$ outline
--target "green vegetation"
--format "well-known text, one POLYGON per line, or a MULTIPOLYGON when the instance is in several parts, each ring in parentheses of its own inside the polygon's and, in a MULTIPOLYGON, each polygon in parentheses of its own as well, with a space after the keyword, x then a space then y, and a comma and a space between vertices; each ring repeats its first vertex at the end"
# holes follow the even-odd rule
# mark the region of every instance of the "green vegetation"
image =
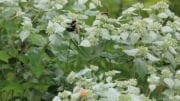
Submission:
POLYGON ((180 3, 176 0, 90 0, 0 0, 0 61, 0 101, 88 101, 180 101, 180 28, 179 7, 180 3))

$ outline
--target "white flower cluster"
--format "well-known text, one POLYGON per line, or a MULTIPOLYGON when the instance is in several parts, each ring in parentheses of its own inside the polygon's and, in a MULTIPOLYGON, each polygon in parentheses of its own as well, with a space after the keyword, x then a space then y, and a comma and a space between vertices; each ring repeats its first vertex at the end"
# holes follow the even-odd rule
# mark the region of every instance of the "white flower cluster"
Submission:
POLYGON ((122 81, 118 80, 119 81, 113 79, 115 75, 119 75, 120 71, 118 71, 114 70, 99 74, 100 75, 95 75, 98 69, 98 67, 93 65, 90 65, 90 68, 86 68, 76 73, 77 72, 72 72, 68 75, 67 79, 67 83, 68 82, 75 85, 72 91, 69 91, 65 90, 61 92, 55 97, 54 97, 53 101, 83 101, 81 100, 90 101, 122 101, 120 100, 127 101, 127 100, 134 101, 150 101, 150 99, 149 99, 142 94, 140 94, 140 90, 137 86, 137 82, 136 79, 131 79, 122 81))
POLYGON ((36 5, 33 5, 37 8, 41 10, 48 11, 54 9, 58 9, 56 10, 62 9, 64 5, 68 3, 68 0, 34 0, 34 4, 36 5))
MULTIPOLYGON (((130 59, 130 66, 132 66, 135 77, 123 80, 117 77, 123 72, 114 70, 105 72, 99 74, 99 67, 93 65, 78 72, 71 72, 68 76, 66 80, 68 83, 74 85, 73 89, 69 90, 69 91, 65 89, 56 96, 53 101, 96 101, 148 101, 151 99, 156 99, 155 94, 161 95, 162 98, 156 100, 174 101, 180 101, 180 72, 179 68, 180 64, 180 18, 170 11, 168 3, 162 1, 150 7, 146 7, 140 3, 135 4, 131 7, 123 11, 121 16, 117 18, 113 18, 109 17, 108 12, 100 12, 97 8, 102 6, 100 0, 73 0, 72 9, 68 6, 66 10, 66 5, 68 5, 68 0, 0 0, 0 6, 3 22, 10 21, 16 21, 15 25, 19 25, 17 32, 12 32, 18 34, 22 42, 26 41, 30 36, 35 39, 31 43, 36 45, 41 43, 43 47, 37 49, 43 49, 47 46, 57 58, 53 61, 57 60, 62 62, 66 62, 70 63, 67 58, 75 57, 78 53, 88 58, 90 54, 86 54, 85 49, 95 48, 99 45, 100 46, 105 43, 109 44, 104 48, 110 48, 107 50, 115 52, 111 54, 103 54, 108 53, 106 49, 101 49, 97 48, 97 54, 93 54, 92 58, 97 58, 102 57, 111 62, 110 64, 115 65, 122 61, 126 58, 130 59), (140 78, 144 78, 145 84, 138 82, 140 78), (114 59, 114 54, 118 56, 114 59), (47 39, 45 34, 49 35, 47 39), (123 53, 123 56, 118 55, 123 53), (31 36, 32 34, 37 36, 31 36), (141 88, 147 88, 145 90, 141 88), (142 14, 144 11, 145 15, 142 14)), ((91 53, 96 53, 93 50, 91 53)), ((7 29, 11 29, 11 25, 10 27, 7 29)))
MULTIPOLYGON (((159 93, 165 97, 161 99, 178 101, 180 96, 179 90, 180 84, 179 74, 180 54, 179 39, 180 41, 180 18, 170 11, 167 2, 160 2, 152 6, 147 8, 143 6, 143 4, 138 3, 127 9, 123 11, 122 15, 116 19, 112 18, 109 18, 107 14, 98 13, 96 14, 88 14, 83 12, 93 11, 96 7, 93 5, 97 5, 101 6, 101 4, 97 2, 90 2, 89 9, 83 4, 87 3, 87 0, 83 1, 79 0, 79 4, 85 6, 79 12, 83 13, 87 16, 87 20, 91 16, 95 16, 95 20, 93 22, 91 26, 81 22, 84 20, 79 17, 75 17, 78 21, 79 26, 82 31, 81 33, 83 37, 80 37, 79 45, 83 47, 90 47, 95 46, 103 40, 108 41, 112 41, 115 43, 114 46, 115 49, 122 49, 124 53, 133 58, 134 65, 139 66, 138 68, 144 69, 144 74, 150 76, 147 76, 147 80, 149 91, 149 96, 155 91, 160 89, 160 87, 164 87, 159 93), (141 14, 142 11, 147 12, 148 16, 144 17, 141 14), (121 47, 121 45, 125 45, 125 47, 121 47)), ((109 98, 114 101, 121 99, 126 99, 122 101, 145 101, 144 96, 140 94, 140 90, 137 86, 136 88, 137 82, 135 79, 130 79, 125 81, 113 80, 112 76, 120 72, 114 71, 110 71, 100 75, 102 80, 99 82, 96 81, 99 76, 90 78, 86 78, 86 76, 76 75, 80 73, 71 72, 68 77, 67 81, 71 83, 75 83, 75 87, 74 89, 78 87, 79 95, 77 93, 75 89, 73 92, 69 93, 70 98, 73 98, 74 94, 78 96, 77 99, 86 99, 88 101, 108 101, 109 98), (82 97, 80 92, 84 93, 82 97), (102 77, 106 75, 106 78, 102 77), (92 89, 95 87, 97 89, 92 89), (121 89, 125 88, 126 90, 121 89), (84 94, 86 97, 84 98, 84 94)), ((92 69, 85 69, 86 72, 92 72, 92 69)), ((58 95, 58 98, 64 101, 62 97, 58 95)), ((140 69, 135 71, 142 73, 140 69)), ((113 61, 116 63, 116 60, 113 61)))

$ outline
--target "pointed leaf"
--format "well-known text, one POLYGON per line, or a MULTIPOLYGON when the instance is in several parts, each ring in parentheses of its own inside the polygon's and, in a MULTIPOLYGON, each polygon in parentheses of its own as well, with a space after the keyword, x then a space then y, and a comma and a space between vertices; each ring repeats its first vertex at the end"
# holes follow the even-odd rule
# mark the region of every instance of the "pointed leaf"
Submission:
POLYGON ((31 34, 29 37, 30 42, 35 45, 40 46, 44 46, 47 42, 47 41, 42 35, 38 34, 31 34))
POLYGON ((8 53, 4 51, 0 51, 0 60, 3 61, 7 63, 9 58, 11 57, 7 54, 8 53))
POLYGON ((169 52, 165 52, 164 54, 166 59, 171 63, 173 67, 176 67, 176 62, 174 56, 169 52))
POLYGON ((125 53, 130 56, 135 56, 137 54, 138 50, 139 49, 133 49, 129 50, 124 50, 125 53))
POLYGON ((139 58, 138 58, 134 60, 134 65, 136 69, 136 71, 142 79, 143 79, 146 74, 148 73, 147 68, 148 67, 146 63, 146 62, 139 58))
POLYGON ((24 32, 23 30, 20 34, 20 38, 22 42, 27 38, 28 38, 28 37, 30 34, 30 32, 26 30, 24 32))
POLYGON ((151 54, 149 53, 148 52, 147 57, 148 59, 153 62, 159 61, 160 60, 151 54))

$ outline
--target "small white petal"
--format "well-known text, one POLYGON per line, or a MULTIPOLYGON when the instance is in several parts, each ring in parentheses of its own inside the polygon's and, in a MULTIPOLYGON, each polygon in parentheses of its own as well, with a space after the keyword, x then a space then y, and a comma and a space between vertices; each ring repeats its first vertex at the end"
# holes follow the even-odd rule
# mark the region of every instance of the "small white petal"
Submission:
POLYGON ((61 99, 57 96, 55 96, 52 101, 61 101, 61 99))
POLYGON ((101 30, 102 34, 102 38, 107 40, 111 40, 110 39, 109 31, 107 29, 103 29, 101 30))
POLYGON ((88 73, 92 71, 90 70, 92 69, 86 68, 82 70, 77 73, 78 78, 79 77, 88 73))
POLYGON ((120 34, 120 36, 122 39, 122 40, 126 41, 129 35, 129 33, 128 32, 124 32, 120 34))
POLYGON ((155 90, 156 89, 156 85, 152 84, 151 85, 150 83, 149 88, 151 92, 155 90))
POLYGON ((66 30, 65 29, 64 27, 63 27, 59 24, 55 22, 54 25, 55 29, 55 33, 61 33, 66 30))
POLYGON ((169 16, 165 13, 161 13, 157 15, 159 18, 167 18, 169 16))
POLYGON ((28 38, 28 37, 30 34, 30 32, 26 30, 24 32, 23 30, 20 34, 20 38, 22 42, 27 38, 28 38))
POLYGON ((172 78, 165 78, 164 81, 168 86, 170 88, 172 88, 174 85, 174 80, 173 82, 172 78))
POLYGON ((86 47, 90 47, 91 45, 92 44, 88 41, 90 40, 84 39, 80 44, 80 46, 86 47))
POLYGON ((90 3, 89 5, 89 9, 95 9, 96 7, 97 6, 93 3, 90 3))
POLYGON ((128 86, 127 92, 133 94, 139 94, 140 93, 140 89, 136 87, 132 86, 128 86))
POLYGON ((169 33, 173 31, 173 29, 172 28, 168 26, 165 26, 161 28, 161 31, 164 33, 169 33))
POLYGON ((130 56, 135 56, 137 54, 138 50, 139 49, 133 49, 129 50, 124 50, 125 53, 130 56))
POLYGON ((153 23, 153 19, 149 18, 144 18, 146 19, 142 19, 149 24, 152 24, 153 23))
POLYGON ((153 62, 158 61, 160 60, 151 54, 149 53, 148 52, 147 57, 148 59, 153 62))
POLYGON ((56 35, 57 34, 52 34, 49 36, 49 40, 51 44, 56 44, 56 43, 58 39, 56 35))
POLYGON ((86 3, 88 0, 78 0, 78 4, 82 5, 86 3))
POLYGON ((176 50, 172 47, 170 45, 169 50, 170 52, 176 55, 177 54, 176 50))

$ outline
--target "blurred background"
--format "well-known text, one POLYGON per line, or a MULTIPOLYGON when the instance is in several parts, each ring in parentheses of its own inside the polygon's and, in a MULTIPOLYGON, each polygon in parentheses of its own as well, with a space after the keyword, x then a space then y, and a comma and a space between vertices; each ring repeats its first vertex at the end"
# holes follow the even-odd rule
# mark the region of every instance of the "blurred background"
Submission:
POLYGON ((132 4, 139 2, 144 4, 146 6, 144 7, 150 6, 160 1, 165 1, 169 3, 170 7, 170 8, 176 15, 180 16, 180 0, 101 0, 101 1, 103 5, 102 11, 105 11, 109 13, 111 17, 116 17, 120 15, 121 15, 121 14, 123 10, 128 8, 128 7, 132 6, 132 4))

